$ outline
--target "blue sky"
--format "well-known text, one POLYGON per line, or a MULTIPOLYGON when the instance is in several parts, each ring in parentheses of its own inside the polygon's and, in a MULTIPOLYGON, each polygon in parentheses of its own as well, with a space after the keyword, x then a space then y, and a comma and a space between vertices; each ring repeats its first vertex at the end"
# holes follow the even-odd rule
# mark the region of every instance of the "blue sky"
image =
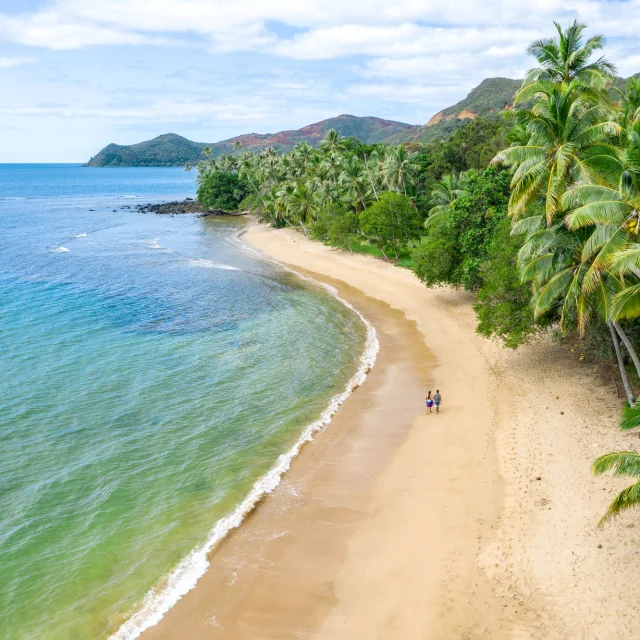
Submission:
POLYGON ((83 162, 109 142, 133 143, 172 131, 198 141, 212 142, 247 132, 269 132, 298 127, 339 114, 371 115, 418 124, 426 122, 434 113, 464 97, 482 78, 494 76, 520 77, 531 64, 524 54, 529 41, 552 34, 554 19, 566 25, 575 17, 609 38, 606 53, 624 77, 640 71, 640 0, 625 2, 567 1, 531 0, 527 2, 456 0, 413 0, 354 2, 339 0, 236 0, 224 2, 213 0, 0 0, 0 162, 83 162))

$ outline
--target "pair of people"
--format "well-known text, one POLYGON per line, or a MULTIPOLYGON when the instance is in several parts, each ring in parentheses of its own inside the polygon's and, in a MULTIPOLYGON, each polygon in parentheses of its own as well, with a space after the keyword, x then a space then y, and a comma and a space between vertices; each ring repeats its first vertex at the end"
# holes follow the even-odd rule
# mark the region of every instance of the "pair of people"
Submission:
POLYGON ((436 409, 436 413, 439 413, 439 407, 442 401, 441 395, 438 388, 432 398, 432 392, 428 390, 428 393, 426 397, 426 401, 427 413, 430 414, 434 405, 436 409))

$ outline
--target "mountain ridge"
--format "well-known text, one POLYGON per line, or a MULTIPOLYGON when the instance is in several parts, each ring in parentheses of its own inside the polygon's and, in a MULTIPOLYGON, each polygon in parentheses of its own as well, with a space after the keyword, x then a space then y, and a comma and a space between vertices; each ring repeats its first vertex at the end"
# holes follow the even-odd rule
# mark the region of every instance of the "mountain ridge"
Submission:
POLYGON ((85 166, 179 166, 188 163, 196 163, 201 157, 203 149, 208 146, 211 150, 214 157, 227 153, 235 153, 234 143, 239 142, 245 151, 256 151, 270 145, 278 151, 289 151, 300 141, 304 140, 317 147, 329 129, 336 129, 344 136, 353 136, 366 143, 371 144, 385 141, 389 137, 419 126, 375 117, 361 117, 344 114, 293 130, 286 130, 271 134, 248 133, 215 143, 205 143, 195 142, 174 133, 163 134, 151 140, 129 145, 109 144, 87 162, 85 166))
MULTIPOLYGON (((512 108, 513 96, 521 84, 521 80, 501 77, 487 78, 474 88, 461 100, 435 114, 423 125, 415 125, 369 116, 363 117, 344 114, 305 126, 296 130, 286 130, 274 133, 248 133, 211 144, 194 142, 177 134, 163 134, 151 140, 131 145, 108 144, 84 166, 179 166, 188 163, 195 164, 201 159, 203 149, 208 146, 215 158, 224 153, 238 153, 233 144, 239 142, 243 151, 258 151, 270 145, 280 152, 290 151, 297 142, 304 140, 317 147, 329 129, 335 129, 343 136, 352 136, 367 144, 383 143, 395 145, 412 142, 426 143, 440 139, 444 140, 460 127, 479 116, 496 117, 505 110, 512 108)), ((615 78, 615 85, 622 90, 627 79, 615 78)))

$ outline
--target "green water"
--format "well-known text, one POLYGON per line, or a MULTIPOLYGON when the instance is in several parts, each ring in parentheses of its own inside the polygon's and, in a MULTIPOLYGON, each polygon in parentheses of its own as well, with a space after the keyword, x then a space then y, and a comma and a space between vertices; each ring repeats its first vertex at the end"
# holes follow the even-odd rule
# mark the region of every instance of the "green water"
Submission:
MULTIPOLYGON (((184 585, 194 581, 202 568, 202 554, 188 555, 207 543, 217 522, 235 510, 256 483, 298 439, 304 427, 315 420, 356 371, 367 333, 361 320, 327 292, 247 252, 236 239, 239 225, 189 217, 143 216, 122 208, 122 197, 100 194, 36 198, 20 202, 0 199, 0 223, 6 231, 0 242, 0 394, 0 636, 3 640, 107 638, 143 606, 145 594, 156 588, 155 613, 174 596, 161 590, 178 566, 184 585)), ((133 629, 123 628, 119 637, 135 637, 133 629)))

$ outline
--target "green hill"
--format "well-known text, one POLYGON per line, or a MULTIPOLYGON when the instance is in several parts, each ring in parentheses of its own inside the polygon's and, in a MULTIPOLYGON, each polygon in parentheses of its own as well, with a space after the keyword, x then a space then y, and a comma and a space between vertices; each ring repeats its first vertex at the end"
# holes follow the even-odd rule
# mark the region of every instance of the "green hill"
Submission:
POLYGON ((131 145, 109 144, 88 162, 85 166, 170 166, 183 165, 188 162, 197 162, 201 157, 202 151, 206 145, 202 143, 193 142, 176 134, 171 133, 161 135, 151 140, 131 145))
MULTIPOLYGON (((398 144, 405 142, 429 142, 433 140, 446 139, 465 123, 479 116, 496 117, 504 110, 511 107, 514 95, 522 81, 500 77, 485 79, 463 99, 437 113, 425 125, 414 125, 372 117, 359 117, 345 114, 315 123, 296 130, 287 130, 272 134, 251 133, 210 144, 194 142, 176 134, 165 134, 151 140, 131 145, 110 144, 90 160, 86 166, 180 166, 188 162, 194 164, 200 160, 205 146, 209 146, 216 157, 224 153, 237 153, 233 143, 240 143, 242 151, 258 151, 269 145, 281 152, 289 151, 300 141, 306 141, 317 147, 329 129, 336 129, 342 136, 352 136, 367 144, 379 143, 398 144)), ((618 77, 614 83, 623 90, 627 80, 618 77)))
POLYGON ((488 116, 499 113, 512 105, 514 94, 520 86, 522 81, 505 78, 490 78, 484 80, 468 94, 466 98, 434 115, 426 124, 401 133, 388 140, 390 144, 413 141, 426 142, 436 139, 446 139, 466 121, 472 120, 479 116, 488 116))
POLYGON ((317 147, 329 129, 336 129, 342 136, 353 136, 365 143, 371 144, 385 141, 390 137, 417 127, 413 125, 371 117, 360 117, 348 115, 341 115, 294 130, 288 130, 273 134, 246 134, 216 143, 209 144, 194 142, 176 134, 164 134, 151 140, 131 145, 109 144, 88 162, 86 166, 180 166, 188 162, 195 163, 200 160, 204 146, 209 146, 216 157, 224 153, 235 153, 234 142, 240 142, 242 151, 256 151, 270 145, 279 151, 289 151, 297 143, 304 140, 317 147))

